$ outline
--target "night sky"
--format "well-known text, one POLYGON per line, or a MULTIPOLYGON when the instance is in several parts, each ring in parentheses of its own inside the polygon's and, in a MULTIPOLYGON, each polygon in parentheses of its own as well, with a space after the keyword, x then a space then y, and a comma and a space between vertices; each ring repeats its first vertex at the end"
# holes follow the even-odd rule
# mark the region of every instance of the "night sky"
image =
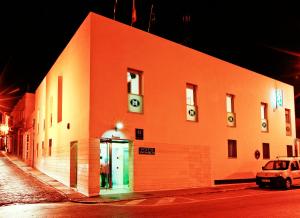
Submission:
MULTIPOLYGON (((300 17, 299 8, 296 4, 289 1, 262 1, 258 4, 253 1, 241 1, 237 4, 230 1, 198 0, 179 0, 175 1, 165 0, 136 0, 137 21, 134 27, 147 31, 149 23, 150 9, 153 3, 153 11, 150 32, 154 34, 200 51, 232 63, 290 84, 295 86, 295 94, 300 93, 300 17), (184 22, 183 17, 189 17, 190 21, 184 22)), ((34 92, 39 84, 81 23, 90 11, 112 18, 114 9, 115 0, 41 0, 37 1, 12 0, 0 2, 0 110, 9 111, 18 98, 26 91, 34 92)), ((116 20, 131 25, 132 0, 118 0, 116 11, 116 20)))

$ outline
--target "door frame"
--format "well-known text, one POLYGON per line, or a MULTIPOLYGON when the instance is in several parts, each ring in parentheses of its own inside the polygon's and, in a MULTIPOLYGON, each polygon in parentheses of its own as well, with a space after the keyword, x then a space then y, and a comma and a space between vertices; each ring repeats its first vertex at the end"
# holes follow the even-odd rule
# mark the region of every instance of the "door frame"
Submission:
MULTIPOLYGON (((128 165, 130 165, 134 162, 130 159, 133 159, 133 151, 131 152, 129 151, 133 149, 132 143, 133 144, 131 140, 125 139, 118 139, 104 138, 100 138, 99 150, 100 148, 100 144, 103 143, 107 143, 108 148, 107 148, 109 151, 109 180, 108 178, 109 184, 109 189, 113 190, 112 179, 112 151, 113 143, 127 143, 128 145, 128 165)), ((130 189, 132 189, 131 183, 132 184, 131 180, 133 179, 132 172, 131 174, 130 169, 134 168, 132 166, 128 166, 128 178, 129 182, 128 187, 130 189)), ((101 150, 99 153, 101 154, 101 150)), ((100 188, 101 190, 101 187, 100 188)))

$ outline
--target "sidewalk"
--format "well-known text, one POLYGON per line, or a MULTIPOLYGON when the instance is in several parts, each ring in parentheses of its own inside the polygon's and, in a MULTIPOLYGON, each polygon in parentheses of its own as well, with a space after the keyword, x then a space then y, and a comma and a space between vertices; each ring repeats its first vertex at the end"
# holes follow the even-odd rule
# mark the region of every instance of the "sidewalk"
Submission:
POLYGON ((16 157, 9 155, 5 152, 1 151, 4 156, 5 156, 13 163, 23 171, 39 180, 45 184, 50 186, 54 188, 59 192, 64 195, 72 202, 92 204, 101 203, 106 203, 118 201, 132 200, 141 199, 153 198, 166 197, 188 195, 194 194, 211 193, 241 190, 256 187, 256 183, 243 183, 239 184, 219 185, 212 187, 193 188, 189 189, 170 190, 162 191, 143 192, 139 192, 116 194, 112 194, 93 197, 88 197, 63 184, 58 181, 39 171, 33 168, 28 166, 22 161, 16 157))
POLYGON ((86 198, 86 196, 63 184, 49 176, 41 172, 40 171, 29 166, 18 158, 18 157, 11 155, 10 155, 3 151, 0 151, 5 157, 14 164, 20 169, 29 175, 37 179, 45 184, 54 188, 63 195, 66 196, 69 200, 75 198, 73 199, 77 199, 86 198))

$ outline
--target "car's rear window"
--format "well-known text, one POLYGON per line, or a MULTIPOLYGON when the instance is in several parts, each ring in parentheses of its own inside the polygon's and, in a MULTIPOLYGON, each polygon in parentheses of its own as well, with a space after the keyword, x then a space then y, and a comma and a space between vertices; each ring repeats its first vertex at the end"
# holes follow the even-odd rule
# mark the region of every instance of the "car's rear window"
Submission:
POLYGON ((288 169, 289 163, 291 161, 283 160, 274 160, 276 161, 272 161, 266 162, 268 163, 264 166, 264 170, 284 170, 288 169))

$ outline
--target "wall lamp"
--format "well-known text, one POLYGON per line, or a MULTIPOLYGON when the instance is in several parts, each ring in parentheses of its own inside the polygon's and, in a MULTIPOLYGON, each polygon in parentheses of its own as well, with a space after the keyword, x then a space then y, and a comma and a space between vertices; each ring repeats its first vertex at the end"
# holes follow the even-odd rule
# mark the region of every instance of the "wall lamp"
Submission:
POLYGON ((123 129, 124 125, 122 122, 117 122, 115 126, 115 130, 117 131, 123 129))

